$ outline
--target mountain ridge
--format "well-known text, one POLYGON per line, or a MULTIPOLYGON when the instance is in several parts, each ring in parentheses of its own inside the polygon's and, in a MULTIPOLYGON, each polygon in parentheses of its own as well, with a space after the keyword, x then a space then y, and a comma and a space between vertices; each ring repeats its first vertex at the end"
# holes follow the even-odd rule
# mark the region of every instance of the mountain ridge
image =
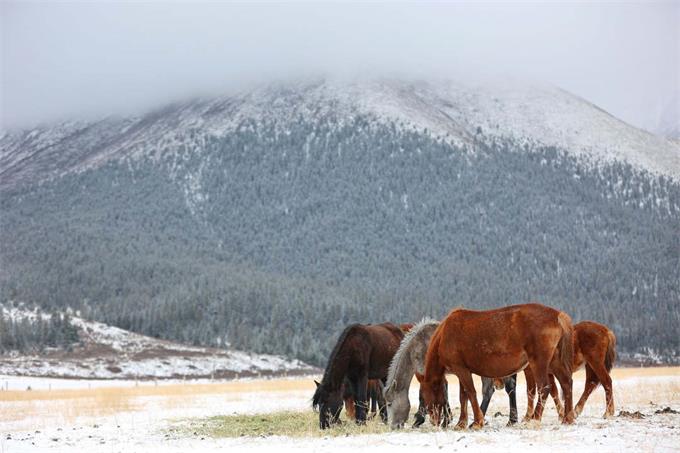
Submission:
POLYGON ((13 186, 23 179, 36 182, 75 170, 99 165, 111 159, 138 158, 142 156, 184 147, 199 148, 206 137, 221 137, 248 121, 275 122, 285 131, 287 122, 303 117, 328 116, 344 117, 363 114, 383 123, 396 122, 407 128, 427 129, 431 134, 455 145, 470 148, 479 140, 512 139, 521 144, 559 147, 591 165, 605 162, 622 161, 641 169, 680 180, 680 145, 629 125, 589 102, 558 88, 514 83, 475 85, 449 81, 431 82, 385 79, 366 82, 341 82, 321 80, 269 85, 235 95, 196 99, 168 105, 136 118, 113 117, 91 122, 74 121, 30 130, 7 132, 0 138, 0 188, 13 186))

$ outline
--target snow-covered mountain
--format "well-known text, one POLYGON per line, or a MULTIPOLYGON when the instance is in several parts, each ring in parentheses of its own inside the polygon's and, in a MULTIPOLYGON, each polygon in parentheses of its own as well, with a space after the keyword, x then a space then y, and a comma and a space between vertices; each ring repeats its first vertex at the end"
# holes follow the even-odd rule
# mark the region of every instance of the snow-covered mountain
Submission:
POLYGON ((590 164, 622 161, 654 173, 680 179, 680 148, 678 144, 629 125, 583 99, 555 87, 515 82, 473 84, 448 81, 433 82, 390 80, 352 82, 321 79, 292 83, 274 84, 234 95, 176 103, 137 118, 107 118, 97 121, 76 121, 38 127, 20 131, 5 131, 0 138, 0 188, 37 181, 96 166, 111 159, 149 156, 157 158, 166 153, 181 150, 200 150, 208 137, 223 137, 236 129, 264 123, 274 123, 282 135, 287 133, 290 123, 301 119, 331 117, 343 119, 364 113, 378 123, 398 123, 403 127, 426 131, 457 145, 470 146, 474 141, 508 137, 520 143, 556 146, 590 164))
MULTIPOLYGON (((78 342, 69 348, 48 348, 39 354, 14 354, 0 355, 0 375, 42 376, 47 377, 101 379, 229 378, 240 377, 297 375, 316 373, 317 369, 298 360, 271 355, 249 353, 232 349, 220 349, 191 346, 141 335, 101 323, 87 320, 72 315, 68 320, 78 331, 78 342)), ((0 305, 0 317, 6 320, 34 322, 39 319, 48 319, 52 316, 38 311, 0 305)))
POLYGON ((680 147, 676 143, 628 125, 586 101, 557 88, 517 82, 490 83, 420 82, 398 80, 344 81, 321 79, 269 85, 239 94, 175 103, 138 118, 110 118, 5 132, 0 141, 0 301, 26 300, 50 310, 76 309, 93 319, 135 332, 206 346, 220 346, 224 340, 241 350, 280 354, 322 366, 339 332, 350 322, 412 322, 426 315, 437 317, 459 304, 480 309, 537 299, 569 312, 575 320, 592 319, 608 324, 616 333, 621 353, 654 355, 677 363, 680 346, 678 301, 680 297, 678 233, 680 229, 680 147))

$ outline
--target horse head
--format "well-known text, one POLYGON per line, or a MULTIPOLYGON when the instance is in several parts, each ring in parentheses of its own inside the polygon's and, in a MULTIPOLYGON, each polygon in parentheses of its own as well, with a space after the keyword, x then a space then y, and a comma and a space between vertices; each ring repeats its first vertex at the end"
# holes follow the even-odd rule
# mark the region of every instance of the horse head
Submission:
POLYGON ((410 403, 408 395, 408 389, 397 390, 396 381, 393 381, 383 392, 386 404, 388 419, 388 423, 391 429, 398 429, 403 427, 408 418, 410 410, 410 403))
POLYGON ((447 399, 446 392, 447 394, 446 387, 444 380, 439 380, 431 382, 423 381, 421 384, 421 393, 431 421, 434 426, 440 426, 445 427, 448 425, 450 417, 450 410, 447 399))
POLYGON ((343 406, 342 391, 341 389, 333 390, 329 390, 323 382, 321 383, 315 381, 316 389, 312 401, 313 408, 319 412, 319 424, 321 429, 329 428, 331 425, 340 423, 339 417, 343 406))

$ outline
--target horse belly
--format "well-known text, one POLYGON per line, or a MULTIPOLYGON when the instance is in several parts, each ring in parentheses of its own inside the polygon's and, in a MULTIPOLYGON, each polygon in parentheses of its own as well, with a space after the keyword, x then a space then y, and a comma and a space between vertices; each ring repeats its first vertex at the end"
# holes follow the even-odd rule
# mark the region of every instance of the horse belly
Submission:
POLYGON ((528 364, 528 356, 522 351, 520 352, 496 352, 475 354, 471 354, 465 361, 467 366, 472 373, 485 377, 496 378, 505 378, 523 370, 528 364))

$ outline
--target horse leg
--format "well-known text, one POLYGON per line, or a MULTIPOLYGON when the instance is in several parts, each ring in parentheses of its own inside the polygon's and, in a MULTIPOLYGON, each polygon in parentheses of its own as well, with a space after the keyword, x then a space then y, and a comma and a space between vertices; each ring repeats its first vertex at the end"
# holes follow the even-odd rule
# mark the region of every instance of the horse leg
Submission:
POLYGON ((357 424, 365 424, 367 416, 368 403, 367 388, 368 380, 366 375, 365 375, 358 378, 353 382, 353 386, 356 390, 355 403, 355 419, 357 424))
POLYGON ((444 397, 445 401, 444 414, 444 422, 443 426, 445 427, 449 425, 448 424, 452 416, 452 411, 449 402, 448 393, 449 395, 448 388, 448 381, 444 379, 444 397))
MULTIPOLYGON (((571 424, 575 422, 575 417, 573 408, 572 391, 573 383, 571 370, 564 369, 563 367, 558 367, 557 369, 553 370, 555 378, 559 381, 564 399, 564 407, 563 411, 564 415, 561 420, 563 424, 571 424)), ((556 386, 554 384, 554 379, 552 379, 553 383, 552 387, 556 389, 553 391, 557 394, 556 386)))
POLYGON ((354 420, 355 418, 355 410, 356 406, 355 403, 354 396, 350 396, 346 398, 345 399, 345 407, 348 418, 354 420))
POLYGON ((559 392, 556 384, 554 375, 550 373, 549 377, 550 383, 550 394, 555 404, 556 409, 558 413, 558 418, 562 421, 564 417, 564 408, 561 401, 559 396, 559 392))
POLYGON ((491 399, 495 391, 494 380, 491 378, 486 377, 482 377, 482 389, 483 399, 480 408, 483 414, 486 415, 487 409, 491 399))
POLYGON ((427 414, 427 410, 425 406, 423 397, 422 396, 422 390, 419 390, 419 406, 417 411, 414 417, 414 421, 413 428, 419 427, 425 422, 425 418, 427 414))
POLYGON ((509 399, 510 410, 509 419, 508 425, 512 425, 517 423, 518 419, 518 415, 516 399, 516 388, 517 374, 515 374, 508 378, 504 379, 505 390, 508 395, 509 399))
POLYGON ((460 410, 460 414, 459 419, 454 429, 466 429, 468 420, 467 405, 468 400, 466 392, 461 380, 459 378, 459 392, 460 410))
MULTIPOLYGON (((376 392, 377 398, 378 410, 380 414, 381 419, 383 423, 387 423, 388 415, 387 416, 386 402, 381 388, 377 388, 376 392)), ((383 385, 384 387, 384 382, 383 385)))
POLYGON ((580 398, 575 408, 575 412, 578 417, 582 412, 586 402, 592 392, 596 389, 600 382, 596 375, 594 371, 589 364, 585 365, 586 374, 585 387, 583 393, 580 398))
POLYGON ((536 361, 531 362, 531 367, 534 378, 536 382, 536 386, 538 393, 538 398, 532 419, 540 422, 545 404, 550 390, 550 385, 548 379, 548 363, 544 360, 536 361))
POLYGON ((613 393, 612 382, 611 377, 609 373, 606 369, 603 362, 593 362, 591 366, 592 369, 604 388, 606 396, 606 409, 603 417, 607 418, 614 415, 614 406, 613 393))
POLYGON ((533 375, 531 370, 528 366, 524 371, 527 389, 527 409, 523 421, 526 422, 533 418, 534 410, 534 401, 536 393, 536 382, 533 375))
POLYGON ((463 369, 458 369, 456 373, 465 391, 467 398, 471 404, 474 416, 474 420, 470 427, 474 429, 481 429, 484 425, 484 416, 479 406, 472 376, 469 370, 463 369))
POLYGON ((370 419, 374 418, 377 413, 377 405, 378 403, 377 398, 378 398, 376 389, 373 383, 369 386, 370 390, 369 392, 370 406, 370 419))

